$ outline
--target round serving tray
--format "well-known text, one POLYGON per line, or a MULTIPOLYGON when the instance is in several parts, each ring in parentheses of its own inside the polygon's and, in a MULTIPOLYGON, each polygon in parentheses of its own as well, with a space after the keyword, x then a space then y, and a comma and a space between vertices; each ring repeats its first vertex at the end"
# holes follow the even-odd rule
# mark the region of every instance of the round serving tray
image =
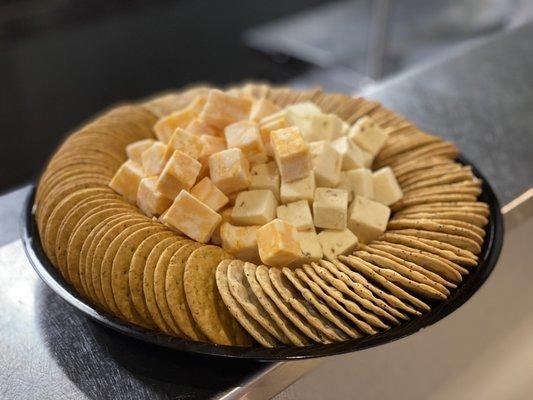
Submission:
POLYGON ((33 267, 42 280, 56 293, 79 311, 96 321, 119 332, 144 341, 176 350, 214 356, 261 360, 266 361, 280 361, 320 357, 352 352, 384 344, 412 334, 442 319, 465 303, 484 283, 496 265, 503 243, 503 222, 499 203, 491 187, 481 173, 464 158, 459 158, 464 165, 471 165, 476 176, 483 180, 482 193, 478 199, 487 203, 490 208, 490 216, 485 239, 479 258, 479 264, 464 280, 462 285, 450 295, 446 301, 432 304, 432 310, 422 316, 378 334, 333 344, 316 344, 304 347, 286 347, 272 348, 225 346, 186 340, 146 330, 121 320, 96 307, 76 292, 73 287, 64 280, 59 272, 49 261, 42 248, 34 216, 33 208, 35 189, 28 195, 22 216, 21 235, 25 251, 33 267))

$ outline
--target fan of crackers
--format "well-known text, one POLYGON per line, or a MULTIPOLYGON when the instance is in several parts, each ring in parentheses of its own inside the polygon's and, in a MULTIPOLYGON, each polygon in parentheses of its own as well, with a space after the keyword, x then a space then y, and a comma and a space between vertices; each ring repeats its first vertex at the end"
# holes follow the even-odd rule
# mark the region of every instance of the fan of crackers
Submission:
POLYGON ((374 102, 339 94, 326 94, 319 90, 298 91, 254 83, 231 89, 259 99, 265 97, 281 107, 301 102, 309 101, 349 123, 368 115, 390 132, 389 139, 374 160, 373 169, 388 166, 393 170, 405 196, 391 206, 393 212, 386 231, 381 237, 357 248, 352 254, 322 260, 291 269, 258 265, 235 258, 218 246, 195 242, 149 217, 109 188, 108 184, 126 158, 125 148, 130 143, 154 137, 153 128, 158 119, 190 104, 197 96, 207 93, 210 88, 204 86, 166 94, 139 104, 122 105, 105 112, 66 138, 50 160, 39 182, 35 200, 36 219, 42 245, 50 261, 76 290, 96 306, 129 323, 180 338, 223 345, 277 347, 335 343, 379 333, 429 312, 432 306, 447 299, 477 265, 484 239, 489 213, 488 205, 476 199, 481 193, 481 182, 468 167, 456 161, 459 152, 454 145, 422 131, 404 118, 374 102))

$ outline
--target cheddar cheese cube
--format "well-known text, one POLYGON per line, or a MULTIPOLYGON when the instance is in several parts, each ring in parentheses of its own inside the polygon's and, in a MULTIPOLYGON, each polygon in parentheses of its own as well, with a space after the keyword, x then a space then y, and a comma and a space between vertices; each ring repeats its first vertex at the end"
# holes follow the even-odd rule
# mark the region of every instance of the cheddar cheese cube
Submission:
POLYGON ((216 227, 220 224, 222 217, 208 206, 184 190, 182 190, 176 197, 174 201, 162 218, 165 224, 169 226, 174 227, 180 232, 192 239, 202 243, 207 243, 211 237, 216 227))
POLYGON ((251 191, 244 191, 239 193, 236 198, 232 213, 232 222, 238 225, 263 225, 274 219, 276 215, 277 200, 271 191, 267 190, 253 190, 251 191))
POLYGON ((302 135, 307 142, 319 141, 323 140, 328 141, 334 140, 342 135, 344 125, 342 120, 334 114, 325 114, 321 113, 319 114, 313 114, 308 117, 308 124, 304 130, 302 130, 302 135))
POLYGON ((271 117, 263 118, 260 122, 259 127, 260 133, 267 155, 273 156, 273 151, 271 143, 271 133, 276 130, 287 128, 290 126, 287 120, 284 116, 279 116, 273 119, 271 117))
POLYGON ((389 132, 382 128, 370 117, 364 116, 356 121, 348 133, 348 137, 357 145, 364 150, 368 152, 373 156, 376 156, 381 149, 383 147, 389 136, 389 132))
POLYGON ((370 153, 364 150, 361 150, 361 151, 363 155, 363 166, 366 168, 371 169, 374 160, 374 156, 370 153))
POLYGON ((318 240, 322 248, 323 254, 328 258, 333 259, 340 255, 344 255, 352 253, 356 248, 358 244, 358 238, 349 229, 339 230, 331 230, 327 229, 322 231, 318 234, 318 240))
POLYGON ((219 129, 224 129, 226 126, 238 121, 248 119, 251 111, 252 102, 248 99, 227 94, 219 90, 214 89, 209 92, 204 108, 198 117, 202 118, 207 124, 219 129))
POLYGON ((167 151, 165 154, 165 159, 169 159, 174 151, 178 150, 186 154, 195 159, 198 159, 202 151, 203 146, 201 142, 199 137, 188 132, 180 128, 177 128, 172 135, 167 145, 167 151))
POLYGON ((223 224, 223 223, 227 222, 231 224, 231 215, 233 207, 234 206, 228 206, 219 212, 219 213, 222 219, 220 224, 216 227, 211 237, 211 241, 212 243, 220 246, 222 243, 220 235, 220 229, 223 224))
POLYGON ((339 183, 341 175, 342 159, 341 155, 331 146, 331 144, 325 141, 311 142, 309 146, 311 152, 313 168, 315 176, 316 183, 318 186, 329 187, 335 187, 339 183))
POLYGON ((126 160, 117 171, 108 186, 123 196, 125 200, 133 204, 136 204, 137 193, 141 180, 146 176, 141 165, 131 160, 126 160))
POLYGON ((295 226, 298 231, 303 231, 311 229, 314 229, 313 218, 309 204, 305 199, 298 201, 278 206, 276 212, 277 218, 287 222, 295 226))
POLYGON ((312 169, 309 147, 302 137, 298 128, 293 127, 278 130, 271 132, 271 143, 276 162, 283 182, 290 182, 307 177, 312 169))
POLYGON ((207 135, 214 136, 221 136, 221 131, 209 125, 203 120, 197 117, 190 122, 186 127, 185 130, 190 133, 197 136, 207 135))
POLYGON ((344 189, 348 192, 349 202, 357 195, 371 199, 373 198, 374 192, 372 176, 372 172, 368 169, 364 168, 359 168, 341 172, 341 180, 337 188, 344 189))
POLYGON ((390 215, 390 211, 389 207, 375 201, 357 195, 349 207, 348 214, 348 227, 358 238, 361 242, 366 243, 378 238, 381 234, 385 232, 390 215))
POLYGON ((202 165, 202 167, 198 179, 200 179, 209 175, 209 157, 213 154, 226 149, 225 139, 222 137, 213 136, 209 135, 201 135, 199 138, 202 145, 202 149, 200 155, 198 159, 202 165))
POLYGON ((252 190, 264 189, 272 191, 272 192, 278 201, 280 200, 280 177, 278 169, 276 163, 273 161, 261 164, 257 164, 251 167, 251 179, 249 189, 252 190))
POLYGON ((403 193, 391 168, 389 167, 385 167, 376 171, 372 174, 373 192, 373 199, 378 202, 388 206, 392 205, 403 197, 403 193))
POLYGON ((169 208, 172 203, 172 201, 157 190, 157 177, 148 177, 142 179, 139 185, 137 196, 137 205, 148 217, 159 216, 165 212, 169 208))
POLYGON ((158 120, 158 121, 154 126, 154 131, 158 139, 164 143, 168 143, 174 132, 177 128, 185 128, 197 117, 198 111, 192 107, 188 107, 181 110, 175 112, 158 120))
POLYGON ((157 181, 157 190, 167 197, 172 200, 183 190, 189 190, 195 184, 198 174, 200 173, 201 165, 198 161, 192 158, 188 155, 178 150, 176 150, 167 162, 157 181))
POLYGON ((164 157, 167 151, 167 147, 164 143, 157 141, 159 142, 154 142, 151 146, 142 153, 141 158, 143 168, 147 176, 154 176, 159 175, 162 171, 168 159, 164 157))
POLYGON ((243 120, 229 125, 225 128, 224 133, 228 148, 240 148, 246 157, 250 163, 254 164, 266 162, 267 156, 259 130, 257 123, 249 120, 243 120))
POLYGON ((220 227, 220 236, 223 249, 237 258, 241 260, 256 263, 260 262, 256 234, 260 226, 235 226, 227 222, 223 222, 220 227))
POLYGON ((150 147, 156 142, 152 139, 145 139, 138 141, 134 142, 126 146, 126 152, 129 159, 137 163, 141 164, 142 162, 141 156, 144 151, 150 147))
POLYGON ((297 260, 290 264, 290 267, 297 267, 308 263, 315 262, 323 258, 323 252, 322 247, 319 241, 318 236, 314 229, 310 229, 303 231, 298 231, 297 236, 301 251, 300 256, 297 260))
POLYGON ((190 193, 215 211, 219 210, 227 204, 229 200, 227 196, 215 186, 209 178, 205 177, 193 187, 191 188, 190 193))
POLYGON ((313 203, 314 226, 321 228, 342 230, 346 228, 347 220, 348 195, 346 191, 342 189, 322 188, 317 188, 315 191, 315 195, 313 203))
POLYGON ((251 180, 248 161, 241 150, 237 148, 232 148, 215 153, 210 156, 208 160, 210 177, 212 181, 220 190, 226 194, 236 192, 248 188, 251 180))
POLYGON ((295 181, 289 182, 282 182, 280 186, 280 196, 282 203, 287 203, 294 202, 300 200, 305 200, 312 204, 314 198, 314 194, 316 186, 314 173, 313 171, 306 177, 295 181))
POLYGON ((331 142, 331 145, 340 155, 342 159, 342 165, 341 169, 344 171, 363 167, 365 162, 363 153, 347 136, 343 136, 331 142))
POLYGON ((253 102, 250 114, 250 119, 259 122, 263 118, 267 116, 271 115, 279 111, 281 109, 271 101, 265 98, 260 99, 253 102))
POLYGON ((267 265, 275 267, 283 267, 292 263, 300 258, 301 251, 298 239, 297 231, 295 227, 288 223, 279 219, 276 219, 259 228, 256 233, 258 248, 261 261, 267 265))

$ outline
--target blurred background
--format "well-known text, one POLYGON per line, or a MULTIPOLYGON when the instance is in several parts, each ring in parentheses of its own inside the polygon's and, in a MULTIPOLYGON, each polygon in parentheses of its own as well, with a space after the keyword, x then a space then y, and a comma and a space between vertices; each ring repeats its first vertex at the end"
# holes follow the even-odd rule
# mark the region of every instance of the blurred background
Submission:
POLYGON ((224 84, 256 79, 305 87, 320 85, 326 89, 351 93, 363 90, 397 74, 451 54, 487 36, 522 24, 533 16, 533 0, 352 0, 348 1, 294 0, 244 0, 0 0, 0 193, 36 177, 54 148, 67 132, 101 109, 119 101, 147 96, 156 92, 197 82, 224 84))

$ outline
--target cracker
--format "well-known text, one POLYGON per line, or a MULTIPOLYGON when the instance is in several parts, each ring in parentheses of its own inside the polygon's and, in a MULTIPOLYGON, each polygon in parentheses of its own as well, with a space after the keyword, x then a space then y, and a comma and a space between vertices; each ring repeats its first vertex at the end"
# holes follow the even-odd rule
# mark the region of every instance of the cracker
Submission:
POLYGON ((388 222, 387 230, 416 229, 427 231, 437 232, 459 236, 470 239, 480 245, 483 243, 483 238, 475 231, 458 225, 454 223, 452 225, 431 220, 423 219, 418 220, 410 219, 395 219, 388 222))
POLYGON ((409 213, 422 212, 430 212, 457 211, 473 213, 481 216, 488 217, 490 212, 488 208, 485 204, 480 202, 474 201, 468 202, 454 202, 440 203, 442 202, 424 204, 414 205, 397 212, 396 215, 401 215, 409 213))
POLYGON ((227 274, 228 266, 231 264, 239 263, 242 267, 245 262, 238 260, 222 260, 219 264, 216 270, 216 284, 221 297, 225 305, 233 316, 240 324, 257 342, 266 347, 278 347, 279 343, 272 335, 253 318, 252 318, 232 295, 229 286, 227 274))
POLYGON ((462 173, 469 172, 469 170, 463 170, 464 167, 458 163, 453 162, 451 163, 443 164, 441 165, 424 167, 399 176, 398 181, 403 188, 408 187, 418 182, 431 182, 456 173, 462 173))
MULTIPOLYGON (((463 221, 455 220, 451 219, 435 218, 430 219, 436 223, 454 226, 465 229, 474 233, 478 235, 479 237, 484 238, 486 234, 485 230, 473 224, 463 221)), ((481 241, 481 245, 482 243, 484 241, 481 241)))
POLYGON ((420 219, 450 220, 459 221, 465 222, 476 226, 482 228, 488 224, 488 219, 484 216, 473 213, 453 210, 454 211, 439 211, 430 213, 428 212, 423 212, 403 213, 400 215, 395 215, 395 218, 420 219))
POLYGON ((440 142, 431 143, 422 146, 412 151, 392 157, 388 161, 388 165, 393 166, 400 165, 408 161, 416 159, 422 159, 422 158, 439 156, 451 158, 456 158, 458 154, 458 151, 456 147, 453 143, 442 141, 438 141, 440 142))
POLYGON ((468 238, 461 236, 454 235, 446 233, 415 229, 400 229, 395 231, 395 233, 427 239, 435 240, 450 244, 457 247, 467 250, 474 254, 480 254, 481 248, 479 244, 468 238))
POLYGON ((415 177, 415 179, 407 181, 401 183, 402 190, 406 193, 419 189, 427 188, 456 183, 473 181, 474 177, 471 171, 462 169, 458 170, 451 169, 451 170, 443 172, 442 175, 432 178, 426 176, 420 177, 415 177))
POLYGON ((466 181, 457 183, 435 186, 424 188, 419 188, 404 192, 404 198, 407 200, 421 196, 451 195, 468 195, 479 196, 482 192, 481 183, 477 181, 466 181))
POLYGON ((377 156, 374 162, 375 169, 388 165, 398 157, 402 157, 418 148, 434 143, 443 141, 438 137, 425 134, 421 132, 420 133, 408 136, 396 141, 392 144, 386 145, 384 147, 377 156))
POLYGON ((391 211, 397 211, 410 206, 432 203, 451 202, 476 202, 476 196, 467 194, 438 194, 436 195, 423 195, 406 198, 403 198, 391 206, 391 211))
POLYGON ((456 163, 452 160, 445 157, 428 157, 420 160, 413 160, 394 167, 392 168, 396 177, 399 181, 403 177, 407 176, 412 173, 416 173, 416 171, 432 168, 444 165, 452 165, 456 163))
POLYGON ((475 261, 477 266, 478 257, 473 253, 469 251, 450 244, 434 240, 423 238, 418 238, 414 236, 404 235, 405 236, 413 238, 418 240, 423 243, 436 247, 437 249, 449 251, 461 257, 467 258, 475 261))

